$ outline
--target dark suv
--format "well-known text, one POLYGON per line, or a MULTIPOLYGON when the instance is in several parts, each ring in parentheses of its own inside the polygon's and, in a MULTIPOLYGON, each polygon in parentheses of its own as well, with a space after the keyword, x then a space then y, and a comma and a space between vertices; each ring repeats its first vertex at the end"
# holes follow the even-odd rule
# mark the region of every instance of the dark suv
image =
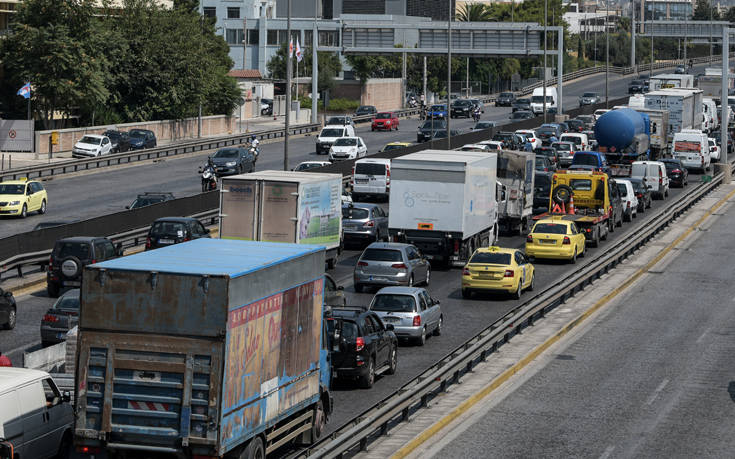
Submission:
POLYGON ((143 194, 139 194, 135 200, 132 204, 126 207, 126 209, 134 209, 151 205, 175 199, 174 195, 169 192, 147 192, 143 194))
POLYGON ((204 227, 198 219, 190 217, 164 217, 158 219, 152 224, 147 237, 145 250, 150 250, 200 238, 210 238, 209 230, 204 227))
POLYGON ((335 378, 358 378, 361 387, 366 388, 372 387, 376 374, 394 374, 397 367, 397 339, 391 324, 385 325, 376 313, 359 308, 333 308, 326 312, 327 325, 332 363, 332 373, 335 378))
POLYGON ((13 329, 16 324, 16 312, 17 306, 12 292, 5 291, 0 287, 0 325, 6 329, 13 329))
POLYGON ((470 100, 464 99, 455 100, 451 105, 450 117, 454 118, 463 117, 469 118, 472 116, 472 112, 474 108, 474 104, 470 100))
POLYGON ((62 288, 72 287, 77 288, 81 287, 82 275, 84 266, 95 263, 119 257, 122 251, 121 245, 115 246, 109 239, 102 237, 79 236, 64 238, 56 241, 50 257, 47 275, 47 292, 50 297, 58 297, 62 288))
POLYGON ((128 133, 123 131, 113 130, 107 130, 102 134, 109 138, 111 142, 111 152, 116 153, 128 151, 130 147, 130 141, 128 133))

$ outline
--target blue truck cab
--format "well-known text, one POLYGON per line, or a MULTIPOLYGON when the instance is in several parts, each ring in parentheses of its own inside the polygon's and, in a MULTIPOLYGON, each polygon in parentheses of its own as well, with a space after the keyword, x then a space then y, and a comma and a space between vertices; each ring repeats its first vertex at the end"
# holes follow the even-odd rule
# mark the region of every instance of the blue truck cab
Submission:
POLYGON ((574 153, 569 170, 588 170, 605 172, 610 176, 610 168, 605 153, 594 151, 580 151, 574 153))
POLYGON ((168 453, 181 457, 220 457, 260 452, 262 458, 291 440, 310 444, 320 436, 333 405, 330 390, 331 375, 324 310, 324 246, 213 239, 200 239, 87 266, 82 287, 75 385, 76 418, 73 442, 93 455, 104 451, 138 456, 153 453, 168 453))

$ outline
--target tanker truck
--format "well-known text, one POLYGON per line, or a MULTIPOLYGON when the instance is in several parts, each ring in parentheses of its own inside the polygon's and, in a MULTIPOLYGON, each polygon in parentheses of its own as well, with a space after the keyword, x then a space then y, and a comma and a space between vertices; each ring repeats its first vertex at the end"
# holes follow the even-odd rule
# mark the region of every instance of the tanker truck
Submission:
POLYGON ((599 152, 604 152, 613 176, 630 176, 631 166, 634 161, 649 159, 650 153, 650 120, 647 114, 641 113, 629 108, 623 108, 610 111, 604 114, 597 120, 594 130, 599 152))

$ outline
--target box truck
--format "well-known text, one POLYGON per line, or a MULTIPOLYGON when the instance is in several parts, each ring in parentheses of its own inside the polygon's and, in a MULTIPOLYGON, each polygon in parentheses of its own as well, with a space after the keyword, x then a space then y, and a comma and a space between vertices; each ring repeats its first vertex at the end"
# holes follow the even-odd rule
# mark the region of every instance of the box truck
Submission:
POLYGON ((332 269, 342 248, 342 220, 341 207, 342 175, 336 174, 278 171, 263 171, 222 178, 220 198, 220 238, 324 245, 327 251, 326 256, 327 266, 332 269))
POLYGON ((644 97, 646 109, 664 110, 669 112, 669 125, 667 141, 670 145, 674 134, 684 129, 702 129, 702 123, 704 118, 702 104, 702 91, 697 89, 669 89, 665 90, 648 92, 644 97))
POLYGON ((501 200, 498 211, 499 226, 506 231, 522 234, 530 227, 533 210, 533 200, 535 169, 535 153, 506 150, 498 151, 497 169, 497 178, 506 199, 501 200))
POLYGON ((324 272, 324 247, 311 245, 212 239, 201 239, 87 266, 82 286, 75 386, 76 417, 74 439, 77 449, 96 454, 103 451, 136 457, 165 453, 180 457, 263 457, 290 441, 310 443, 320 435, 332 406, 326 328, 323 320, 324 272))

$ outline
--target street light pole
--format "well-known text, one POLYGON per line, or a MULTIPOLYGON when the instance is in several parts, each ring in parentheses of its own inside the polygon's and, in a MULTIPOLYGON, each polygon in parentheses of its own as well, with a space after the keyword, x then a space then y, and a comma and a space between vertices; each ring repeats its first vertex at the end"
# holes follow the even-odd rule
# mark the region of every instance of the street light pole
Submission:
POLYGON ((609 0, 606 0, 605 30, 606 40, 606 55, 605 78, 605 96, 606 108, 609 108, 609 27, 608 23, 609 13, 609 0))
POLYGON ((544 52, 543 56, 544 60, 543 65, 542 79, 543 85, 543 93, 542 97, 543 101, 543 118, 545 124, 547 121, 547 113, 546 96, 547 90, 546 86, 547 54, 547 22, 548 4, 548 0, 545 0, 544 5, 544 52))
POLYGON ((317 16, 318 12, 318 4, 319 0, 314 1, 315 10, 312 37, 312 96, 311 121, 313 124, 317 123, 318 95, 319 94, 318 87, 318 56, 317 52, 318 44, 317 16))
POLYGON ((720 142, 721 154, 720 160, 721 166, 724 170, 724 176, 723 183, 730 183, 731 178, 730 167, 728 160, 728 125, 729 113, 728 94, 729 72, 729 34, 731 29, 727 27, 723 27, 722 44, 722 68, 721 89, 722 93, 721 100, 721 123, 720 128, 721 138, 720 142))
POLYGON ((450 0, 448 3, 448 28, 447 26, 448 35, 447 58, 448 56, 447 85, 447 150, 451 150, 451 80, 452 66, 451 43, 451 24, 454 13, 452 6, 453 2, 450 0))
POLYGON ((285 171, 289 170, 289 154, 288 150, 290 121, 291 101, 291 90, 292 68, 291 37, 291 0, 287 0, 287 56, 286 61, 287 65, 286 74, 286 108, 285 119, 284 146, 283 169, 285 171))

